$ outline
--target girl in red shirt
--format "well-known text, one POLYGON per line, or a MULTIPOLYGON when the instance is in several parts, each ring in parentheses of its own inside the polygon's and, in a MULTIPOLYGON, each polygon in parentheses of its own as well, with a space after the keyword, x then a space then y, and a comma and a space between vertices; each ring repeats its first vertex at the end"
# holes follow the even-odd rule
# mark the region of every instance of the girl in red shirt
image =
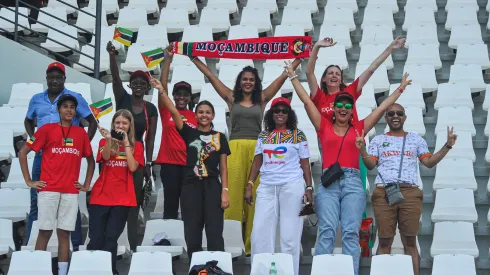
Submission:
POLYGON ((358 275, 360 254, 359 243, 359 231, 366 202, 366 198, 359 170, 360 147, 364 145, 364 134, 370 131, 380 119, 386 109, 396 101, 406 87, 411 81, 407 80, 408 74, 404 75, 400 87, 363 120, 357 121, 352 119, 355 100, 351 94, 344 92, 338 93, 334 100, 333 119, 328 119, 322 115, 308 95, 295 74, 294 70, 291 66, 287 66, 287 71, 298 96, 304 104, 309 117, 317 132, 322 146, 322 168, 325 173, 332 164, 338 162, 344 172, 343 176, 328 187, 318 186, 315 197, 315 210, 317 214, 319 230, 315 255, 329 254, 333 253, 335 236, 339 223, 341 223, 343 253, 353 257, 355 275, 358 275))
POLYGON ((92 188, 89 211, 89 235, 90 241, 86 248, 89 250, 102 250, 111 252, 112 256, 112 268, 114 274, 118 274, 116 267, 118 239, 125 227, 128 214, 131 207, 137 206, 136 197, 133 180, 133 172, 144 167, 144 148, 141 142, 135 141, 134 134, 134 118, 128 110, 123 109, 116 112, 112 120, 111 128, 124 137, 121 141, 111 136, 111 131, 101 127, 99 129, 100 133, 105 138, 100 141, 96 162, 102 163, 102 170, 99 177, 92 188))

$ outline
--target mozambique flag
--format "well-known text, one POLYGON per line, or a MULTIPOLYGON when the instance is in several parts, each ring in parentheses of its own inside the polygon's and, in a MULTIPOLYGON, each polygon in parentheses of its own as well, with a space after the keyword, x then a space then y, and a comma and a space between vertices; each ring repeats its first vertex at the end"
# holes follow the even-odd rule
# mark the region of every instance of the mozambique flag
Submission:
POLYGON ((174 49, 174 53, 180 54, 183 55, 193 56, 193 52, 194 42, 174 42, 173 44, 174 49))
POLYGON ((112 98, 107 98, 100 101, 94 103, 90 105, 90 108, 95 118, 98 119, 104 115, 109 114, 113 109, 113 105, 111 99, 112 98))
POLYGON ((162 48, 159 48, 152 50, 141 53, 142 56, 147 68, 152 68, 159 64, 159 63, 163 61, 164 57, 164 52, 162 48))
POLYGON ((119 156, 118 154, 117 159, 127 159, 126 154, 125 152, 119 152, 119 156))
POLYGON ((71 138, 64 138, 63 140, 64 146, 71 146, 69 147, 73 146, 73 139, 71 138))
POLYGON ((35 142, 35 137, 33 136, 26 142, 29 144, 33 144, 34 140, 35 142))
POLYGON ((116 27, 114 33, 113 39, 117 41, 126 46, 130 46, 132 42, 133 35, 133 31, 124 28, 118 27, 116 27))

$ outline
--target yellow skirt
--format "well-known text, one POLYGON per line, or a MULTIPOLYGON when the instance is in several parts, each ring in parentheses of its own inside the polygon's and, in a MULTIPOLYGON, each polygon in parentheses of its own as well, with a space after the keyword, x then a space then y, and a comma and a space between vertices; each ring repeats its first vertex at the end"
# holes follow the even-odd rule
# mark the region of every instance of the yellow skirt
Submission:
MULTIPOLYGON (((254 204, 251 206, 244 202, 244 195, 245 187, 247 184, 250 171, 253 162, 256 143, 256 140, 249 140, 240 139, 236 140, 231 140, 229 143, 231 154, 228 158, 227 164, 228 166, 228 179, 229 193, 230 207, 225 210, 225 219, 241 221, 243 224, 243 238, 245 246, 245 254, 251 254, 251 242, 250 238, 252 233, 254 212, 254 204)), ((255 198, 256 190, 259 183, 259 179, 258 177, 253 188, 253 198, 255 198)))

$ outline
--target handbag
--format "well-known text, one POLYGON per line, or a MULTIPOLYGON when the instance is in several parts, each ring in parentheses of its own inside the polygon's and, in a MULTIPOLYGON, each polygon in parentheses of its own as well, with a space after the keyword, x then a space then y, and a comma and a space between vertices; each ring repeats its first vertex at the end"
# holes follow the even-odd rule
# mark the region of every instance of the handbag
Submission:
MULTIPOLYGON (((387 201, 390 206, 391 206, 405 199, 400 189, 399 183, 396 183, 386 184, 382 176, 378 170, 378 174, 381 180, 385 187, 385 192, 387 201)), ((404 136, 402 148, 401 153, 401 157, 398 176, 398 180, 400 180, 401 176, 403 159, 404 157, 404 149, 406 141, 406 134, 405 132, 404 136)))
POLYGON ((344 175, 344 172, 341 167, 338 161, 343 144, 343 143, 348 132, 350 128, 350 125, 349 125, 345 134, 342 139, 342 140, 337 157, 336 162, 331 165, 330 166, 322 175, 321 178, 321 182, 324 187, 327 188, 344 175))
POLYGON ((142 209, 144 210, 148 204, 149 203, 152 191, 152 182, 151 178, 149 178, 145 180, 145 183, 143 187, 143 193, 144 197, 143 198, 143 202, 141 206, 142 209))

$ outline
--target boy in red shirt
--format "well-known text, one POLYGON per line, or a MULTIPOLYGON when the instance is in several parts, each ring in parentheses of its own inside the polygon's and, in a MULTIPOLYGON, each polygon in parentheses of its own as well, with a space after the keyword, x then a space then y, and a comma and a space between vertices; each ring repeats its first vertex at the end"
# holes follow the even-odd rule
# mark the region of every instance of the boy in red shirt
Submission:
POLYGON ((68 268, 70 232, 74 231, 78 209, 78 191, 88 191, 94 171, 95 164, 88 135, 83 128, 72 125, 72 120, 75 116, 78 103, 75 97, 67 94, 62 96, 58 99, 57 108, 61 122, 46 124, 39 128, 19 152, 19 160, 24 178, 28 186, 38 190, 38 213, 39 233, 35 248, 37 250, 46 250, 53 231, 56 227, 59 242, 58 253, 58 261, 59 275, 66 275, 68 268), (43 151, 40 181, 32 181, 27 162, 27 155, 31 150, 38 151, 43 151), (84 156, 87 160, 88 166, 84 186, 78 183, 81 161, 84 156))

